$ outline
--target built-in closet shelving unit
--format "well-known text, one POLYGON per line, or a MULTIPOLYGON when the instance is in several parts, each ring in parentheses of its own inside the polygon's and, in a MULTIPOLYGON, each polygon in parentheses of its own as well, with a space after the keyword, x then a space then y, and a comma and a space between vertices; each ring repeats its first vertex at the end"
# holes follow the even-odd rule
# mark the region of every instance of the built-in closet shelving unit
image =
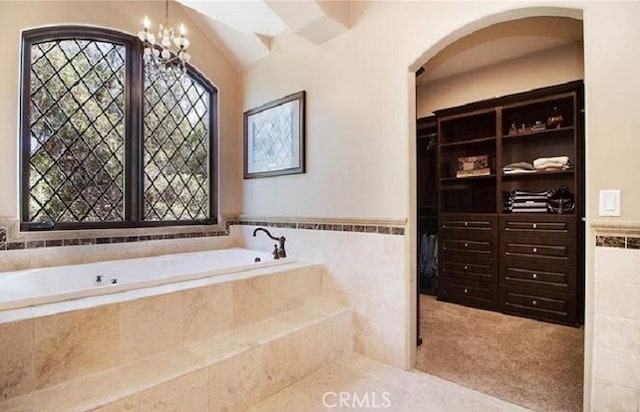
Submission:
POLYGON ((584 215, 583 162, 584 145, 583 86, 581 81, 572 82, 437 111, 438 126, 439 272, 438 299, 537 319, 573 325, 581 323, 584 291, 583 245, 584 227, 581 219, 584 215), (575 197, 575 210, 565 214, 539 213, 505 213, 504 193, 516 190, 539 192, 566 186, 575 197), (501 169, 508 164, 561 155, 569 156, 571 166, 568 170, 515 174, 504 174, 501 169), (457 177, 459 158, 488 155, 488 171, 483 175, 457 177), (545 124, 552 113, 563 115, 560 127, 530 128, 538 122, 545 124))

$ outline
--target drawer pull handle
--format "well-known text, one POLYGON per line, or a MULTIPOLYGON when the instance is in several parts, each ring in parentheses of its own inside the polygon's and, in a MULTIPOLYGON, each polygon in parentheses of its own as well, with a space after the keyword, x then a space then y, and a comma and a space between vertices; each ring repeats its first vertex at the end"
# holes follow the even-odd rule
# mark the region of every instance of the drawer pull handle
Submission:
POLYGON ((533 253, 537 253, 537 248, 533 248, 533 253))
POLYGON ((445 246, 443 246, 443 250, 446 250, 448 248, 445 246))
POLYGON ((537 301, 535 300, 533 300, 532 303, 533 305, 537 305, 537 301))
POLYGON ((464 290, 465 295, 466 294, 468 293, 468 289, 466 287, 464 290))
POLYGON ((468 266, 466 264, 464 267, 464 270, 468 270, 468 266))
POLYGON ((468 226, 468 222, 464 222, 464 226, 467 227, 468 226))
POLYGON ((465 248, 468 247, 468 243, 464 243, 464 246, 465 248))
POLYGON ((534 230, 535 229, 537 228, 537 224, 535 223, 534 222, 532 226, 534 230))
POLYGON ((537 279, 537 275, 535 272, 533 275, 532 273, 532 278, 535 279, 537 279))
POLYGON ((444 229, 448 228, 447 227, 446 224, 443 224, 442 227, 444 229))

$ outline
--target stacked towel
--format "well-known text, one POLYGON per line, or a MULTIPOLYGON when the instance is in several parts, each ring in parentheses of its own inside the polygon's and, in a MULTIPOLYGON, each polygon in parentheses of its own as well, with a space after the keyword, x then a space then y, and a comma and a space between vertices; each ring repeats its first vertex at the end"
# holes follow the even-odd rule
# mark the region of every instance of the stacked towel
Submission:
POLYGON ((536 171, 533 165, 527 162, 518 162, 514 163, 508 164, 503 167, 503 174, 508 174, 529 173, 536 172, 536 171))
POLYGON ((569 156, 556 156, 558 157, 540 158, 533 160, 533 167, 537 170, 542 170, 546 171, 555 170, 568 170, 570 167, 569 160, 569 156))

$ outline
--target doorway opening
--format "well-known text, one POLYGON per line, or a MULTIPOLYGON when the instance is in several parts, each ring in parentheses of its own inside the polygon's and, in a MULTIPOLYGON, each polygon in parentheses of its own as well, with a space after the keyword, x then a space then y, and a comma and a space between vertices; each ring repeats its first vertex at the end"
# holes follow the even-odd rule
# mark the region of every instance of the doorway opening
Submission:
MULTIPOLYGON (((508 222, 537 225, 571 221, 570 215, 548 217, 547 204, 515 212, 503 209, 503 192, 523 192, 532 195, 567 186, 578 206, 573 212, 575 231, 565 233, 567 241, 582 251, 584 243, 580 219, 584 215, 582 157, 584 152, 582 99, 583 61, 582 20, 565 17, 536 16, 498 23, 476 31, 451 43, 427 61, 416 74, 416 147, 418 336, 422 342, 416 353, 416 368, 499 398, 537 410, 582 410, 584 330, 581 326, 581 310, 584 306, 584 253, 574 249, 558 267, 568 271, 556 270, 548 262, 561 262, 552 258, 539 266, 531 266, 532 258, 513 259, 508 249, 514 245, 531 245, 537 251, 536 242, 544 243, 551 232, 530 232, 520 239, 498 234, 508 222), (524 183, 517 178, 505 177, 507 163, 529 163, 545 157, 560 157, 568 154, 570 165, 555 176, 540 174, 524 183), (541 310, 504 310, 507 305, 549 305, 562 299, 554 290, 554 281, 569 285, 563 297, 576 313, 565 318, 536 316, 541 310), (469 219, 452 220, 447 213, 468 214, 480 227, 486 223, 495 236, 466 237, 452 228, 457 224, 469 224, 469 219), (563 111, 566 119, 559 129, 572 128, 565 136, 550 130, 555 124, 548 122, 555 110, 563 111), (492 251, 494 258, 480 258, 465 249, 468 240, 492 251), (466 274, 470 263, 490 281, 481 285, 466 274), (475 287, 488 303, 483 305, 463 296, 475 287), (565 92, 565 87, 576 89, 571 100, 559 109, 565 92), (516 278, 520 273, 535 288, 526 290, 516 278), (566 84, 551 92, 526 93, 566 84), (443 296, 453 290, 462 297, 458 299, 443 296), (523 118, 519 108, 526 106, 530 118, 523 118), (527 143, 506 139, 517 136, 527 138, 527 143), (537 298, 528 292, 541 285, 537 298), (447 260, 444 266, 442 253, 448 246, 447 260), (522 301, 509 300, 511 295, 522 297, 522 301), (467 143, 461 133, 472 136, 467 143), (534 141, 536 132, 544 138, 534 141), (461 250, 450 251, 459 243, 461 250)), ((566 308, 546 306, 547 311, 567 312, 566 308)))

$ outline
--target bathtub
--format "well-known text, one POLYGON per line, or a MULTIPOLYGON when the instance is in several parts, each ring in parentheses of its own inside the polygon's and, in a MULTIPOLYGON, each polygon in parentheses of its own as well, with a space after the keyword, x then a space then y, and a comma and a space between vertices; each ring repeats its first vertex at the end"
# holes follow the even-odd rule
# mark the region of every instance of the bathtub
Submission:
POLYGON ((0 310, 12 309, 118 292, 238 272, 256 268, 290 262, 291 258, 274 260, 271 254, 242 248, 233 248, 218 250, 186 253, 73 265, 22 270, 10 272, 0 272, 0 310))

